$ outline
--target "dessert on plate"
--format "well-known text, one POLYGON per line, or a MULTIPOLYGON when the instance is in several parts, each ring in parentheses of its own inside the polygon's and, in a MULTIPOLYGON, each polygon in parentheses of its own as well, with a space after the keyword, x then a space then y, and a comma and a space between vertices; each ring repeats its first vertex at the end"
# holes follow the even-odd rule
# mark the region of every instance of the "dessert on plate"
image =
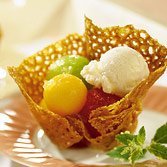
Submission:
POLYGON ((32 113, 51 141, 61 148, 68 148, 72 146, 90 146, 106 150, 113 148, 117 143, 114 137, 121 132, 126 131, 134 132, 137 125, 137 118, 142 110, 142 101, 149 89, 154 83, 164 72, 166 68, 166 62, 167 48, 160 44, 145 31, 136 29, 131 25, 120 27, 118 26, 103 28, 94 25, 90 19, 85 17, 85 31, 83 35, 75 34, 70 34, 65 38, 54 43, 35 54, 27 58, 17 67, 9 67, 8 69, 10 74, 14 79, 18 85, 28 104, 32 113))

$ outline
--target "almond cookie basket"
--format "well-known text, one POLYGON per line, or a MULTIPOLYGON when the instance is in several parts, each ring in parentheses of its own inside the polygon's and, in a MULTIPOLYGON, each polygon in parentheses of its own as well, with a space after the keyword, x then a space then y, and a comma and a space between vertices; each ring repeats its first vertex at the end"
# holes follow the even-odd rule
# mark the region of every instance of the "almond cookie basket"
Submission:
POLYGON ((104 28, 100 28, 93 24, 89 18, 85 18, 85 32, 83 35, 75 34, 68 35, 67 37, 47 47, 26 59, 17 67, 9 67, 8 70, 10 74, 18 85, 28 104, 32 113, 50 140, 61 148, 67 148, 79 143, 84 142, 91 146, 102 149, 107 150, 113 147, 117 144, 115 140, 115 135, 127 130, 132 132, 136 129, 138 116, 142 110, 142 101, 149 89, 154 83, 164 72, 166 68, 166 62, 167 48, 161 45, 155 40, 145 31, 136 29, 131 25, 129 25, 122 27, 117 26, 104 28), (54 113, 50 110, 42 108, 39 104, 43 97, 43 86, 49 66, 59 58, 68 55, 78 55, 86 57, 90 60, 99 60, 102 54, 112 48, 119 46, 123 46, 125 45, 131 47, 143 55, 148 65, 150 73, 148 77, 140 82, 137 86, 124 97, 115 103, 107 106, 103 106, 91 111, 88 120, 90 124, 99 134, 93 138, 89 131, 81 119, 77 116, 70 115, 64 117, 54 113))

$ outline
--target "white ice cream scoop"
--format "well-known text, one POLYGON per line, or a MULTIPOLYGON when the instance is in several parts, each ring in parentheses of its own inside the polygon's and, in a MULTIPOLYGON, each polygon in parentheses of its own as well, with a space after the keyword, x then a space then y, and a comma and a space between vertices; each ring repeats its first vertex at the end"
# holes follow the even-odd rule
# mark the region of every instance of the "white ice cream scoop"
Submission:
POLYGON ((128 93, 144 79, 148 77, 149 73, 149 69, 147 64, 145 60, 141 54, 135 50, 129 47, 125 46, 121 46, 112 49, 108 51, 104 54, 101 57, 99 61, 94 60, 89 63, 88 65, 84 66, 83 71, 82 69, 81 74, 86 81, 91 84, 98 88, 102 88, 104 92, 114 94, 120 96, 124 96, 128 93))

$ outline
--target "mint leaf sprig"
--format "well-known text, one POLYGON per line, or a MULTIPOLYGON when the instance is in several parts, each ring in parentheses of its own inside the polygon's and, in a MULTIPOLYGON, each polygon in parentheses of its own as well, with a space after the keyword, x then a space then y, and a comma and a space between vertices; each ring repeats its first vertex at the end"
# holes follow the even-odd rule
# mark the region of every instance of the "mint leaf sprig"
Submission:
POLYGON ((116 140, 122 144, 121 146, 116 147, 112 150, 107 153, 107 155, 113 158, 118 158, 116 159, 128 161, 133 165, 134 165, 136 161, 144 157, 147 151, 148 151, 152 154, 161 159, 166 159, 167 161, 167 147, 163 144, 167 144, 167 123, 166 123, 156 130, 156 132, 153 138, 150 143, 150 145, 146 146, 145 142, 146 136, 146 134, 144 126, 140 129, 137 135, 130 134, 130 132, 126 131, 127 132, 122 132, 118 135, 116 136, 116 140))

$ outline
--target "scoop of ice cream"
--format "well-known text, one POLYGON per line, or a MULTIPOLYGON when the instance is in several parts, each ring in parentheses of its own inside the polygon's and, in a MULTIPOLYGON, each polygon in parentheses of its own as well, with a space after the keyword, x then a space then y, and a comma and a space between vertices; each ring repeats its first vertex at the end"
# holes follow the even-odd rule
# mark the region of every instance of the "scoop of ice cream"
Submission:
POLYGON ((148 77, 149 73, 149 69, 147 64, 145 60, 141 54, 135 50, 129 47, 125 46, 122 46, 111 49, 104 54, 101 57, 99 61, 94 60, 92 61, 82 69, 81 74, 86 81, 91 84, 98 88, 102 88, 104 92, 114 94, 120 96, 124 96, 128 93, 144 79, 148 77))

